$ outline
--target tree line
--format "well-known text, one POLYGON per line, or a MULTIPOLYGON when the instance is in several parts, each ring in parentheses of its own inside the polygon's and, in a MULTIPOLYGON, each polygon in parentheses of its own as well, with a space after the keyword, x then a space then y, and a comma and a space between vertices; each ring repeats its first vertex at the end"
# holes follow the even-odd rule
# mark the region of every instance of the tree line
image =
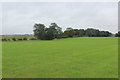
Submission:
POLYGON ((31 40, 47 40, 58 39, 63 38, 78 37, 120 37, 120 31, 117 32, 119 33, 112 34, 111 32, 107 31, 101 31, 97 29, 90 28, 84 29, 74 29, 71 27, 66 28, 65 32, 64 30, 63 32, 61 27, 60 27, 55 23, 51 23, 49 27, 47 27, 43 24, 34 24, 34 31, 33 29, 34 35, 36 37, 31 37, 31 38, 23 36, 23 38, 19 38, 21 37, 17 38, 16 37, 10 38, 2 38, 2 41, 16 41, 31 40))
POLYGON ((47 40, 58 39, 63 38, 78 37, 109 37, 113 34, 111 32, 107 31, 101 31, 97 29, 90 28, 84 29, 74 29, 71 27, 66 28, 66 30, 64 31, 62 31, 62 28, 55 23, 51 23, 49 27, 47 27, 43 24, 36 24, 38 23, 34 24, 34 28, 33 33, 34 31, 34 36, 38 39, 43 40, 47 40))
POLYGON ((115 34, 115 37, 120 37, 120 31, 117 31, 119 32, 115 34))

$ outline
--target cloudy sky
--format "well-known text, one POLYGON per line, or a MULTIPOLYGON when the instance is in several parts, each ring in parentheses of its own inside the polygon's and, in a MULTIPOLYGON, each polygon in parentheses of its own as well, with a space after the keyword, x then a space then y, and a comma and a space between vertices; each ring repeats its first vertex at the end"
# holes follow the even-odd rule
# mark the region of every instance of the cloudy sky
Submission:
POLYGON ((44 24, 48 27, 50 24, 50 23, 54 22, 58 24, 64 30, 68 27, 78 28, 79 29, 94 28, 102 30, 107 30, 112 32, 113 33, 117 32, 118 30, 118 7, 117 2, 79 2, 41 2, 21 2, 17 3, 13 2, 9 2, 5 3, 2 3, 2 34, 29 34, 33 33, 33 27, 34 23, 40 23, 44 24))

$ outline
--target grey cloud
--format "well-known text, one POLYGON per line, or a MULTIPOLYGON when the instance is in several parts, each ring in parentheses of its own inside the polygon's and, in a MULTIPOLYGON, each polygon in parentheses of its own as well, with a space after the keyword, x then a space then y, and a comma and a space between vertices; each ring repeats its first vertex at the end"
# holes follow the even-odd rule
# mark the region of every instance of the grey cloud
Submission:
POLYGON ((27 3, 23 2, 24 3, 3 3, 3 34, 14 34, 21 33, 19 34, 28 33, 32 33, 34 23, 42 23, 46 25, 48 27, 51 22, 55 22, 65 30, 66 27, 80 28, 84 28, 85 29, 89 27, 96 28, 102 30, 108 30, 114 33, 117 32, 118 28, 117 21, 118 16, 117 15, 118 13, 117 8, 117 3, 111 2, 105 2, 101 3, 89 2, 82 3, 82 2, 75 3, 71 3, 67 2, 61 3, 49 2, 45 3, 41 2, 36 3, 28 2, 27 3))

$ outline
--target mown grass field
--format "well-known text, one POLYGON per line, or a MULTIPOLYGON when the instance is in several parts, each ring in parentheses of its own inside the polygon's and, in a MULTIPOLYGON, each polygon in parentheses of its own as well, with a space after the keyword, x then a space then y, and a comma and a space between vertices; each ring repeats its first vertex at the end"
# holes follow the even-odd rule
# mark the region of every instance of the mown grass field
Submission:
POLYGON ((3 42, 2 45, 3 55, 2 53, 3 63, 3 78, 117 78, 118 76, 118 38, 114 37, 83 37, 79 38, 70 38, 57 40, 45 41, 37 41, 39 40, 33 41, 29 41, 3 42))
POLYGON ((2 79, 2 42, 0 40, 0 79, 2 79))

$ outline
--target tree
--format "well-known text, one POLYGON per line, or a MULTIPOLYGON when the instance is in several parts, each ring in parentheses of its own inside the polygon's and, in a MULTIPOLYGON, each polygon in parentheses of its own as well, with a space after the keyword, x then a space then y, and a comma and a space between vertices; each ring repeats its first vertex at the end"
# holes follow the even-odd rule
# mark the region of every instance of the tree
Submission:
POLYGON ((120 37, 120 31, 117 31, 119 32, 115 34, 115 37, 120 37))
POLYGON ((24 37, 23 40, 28 40, 27 37, 24 37))
MULTIPOLYGON (((34 28, 33 32, 34 30, 34 35, 37 39, 46 40, 51 40, 57 38, 57 39, 60 38, 75 37, 81 37, 85 36, 92 37, 108 37, 112 35, 113 34, 108 31, 99 31, 98 29, 88 28, 86 30, 82 29, 74 29, 70 27, 69 27, 63 32, 62 33, 62 28, 60 27, 55 23, 51 23, 49 27, 45 27, 45 25, 43 24, 36 24, 35 23, 34 28)), ((120 36, 120 32, 119 32, 115 34, 117 35, 115 36, 120 36)))
POLYGON ((79 30, 78 29, 74 29, 74 34, 77 38, 79 35, 79 30))
POLYGON ((68 37, 74 37, 75 32, 74 29, 73 29, 70 27, 68 28, 64 31, 65 36, 66 34, 67 36, 68 37))
POLYGON ((61 38, 61 34, 63 33, 62 30, 61 26, 60 28, 56 23, 51 23, 50 27, 49 27, 53 35, 53 38, 61 38))
POLYGON ((61 38, 62 36, 62 28, 61 28, 55 23, 51 23, 51 24, 48 29, 47 27, 45 31, 46 33, 46 38, 47 40, 51 40, 57 38, 61 38))
POLYGON ((79 29, 79 35, 80 37, 85 36, 85 30, 83 29, 79 29))
POLYGON ((45 38, 45 30, 46 28, 44 24, 35 24, 34 27, 34 31, 33 29, 35 37, 37 37, 39 39, 44 40, 45 38))
POLYGON ((85 35, 89 37, 97 37, 99 33, 99 30, 94 29, 92 28, 88 28, 87 30, 86 28, 86 32, 85 35))
POLYGON ((62 28, 61 28, 55 23, 50 23, 52 24, 48 27, 50 28, 46 28, 44 25, 45 24, 35 24, 34 27, 34 31, 33 29, 35 37, 39 38, 37 39, 46 40, 51 40, 55 38, 61 38, 62 36, 61 37, 62 33, 62 28))
POLYGON ((51 28, 47 28, 46 31, 45 39, 47 40, 51 40, 54 39, 54 34, 52 29, 51 28))
POLYGON ((12 38, 13 41, 16 41, 16 38, 12 38))
POLYGON ((112 35, 113 34, 107 31, 100 31, 99 34, 100 37, 108 37, 112 35))

